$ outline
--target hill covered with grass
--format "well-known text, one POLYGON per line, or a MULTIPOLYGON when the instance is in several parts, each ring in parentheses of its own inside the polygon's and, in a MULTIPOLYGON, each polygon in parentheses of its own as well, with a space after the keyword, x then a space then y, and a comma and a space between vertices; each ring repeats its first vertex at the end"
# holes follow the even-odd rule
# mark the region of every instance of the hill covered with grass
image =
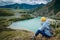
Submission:
MULTIPOLYGON (((31 38, 34 34, 35 33, 24 30, 17 30, 11 31, 13 30, 6 30, 8 31, 4 31, 0 32, 0 40, 34 40, 31 38)), ((59 33, 60 29, 56 29, 55 32, 56 32, 55 36, 49 39, 50 38, 44 38, 44 37, 41 39, 45 40, 60 40, 60 31, 59 33)), ((41 36, 40 34, 37 38, 36 36, 36 40, 40 40, 41 38, 41 36)))

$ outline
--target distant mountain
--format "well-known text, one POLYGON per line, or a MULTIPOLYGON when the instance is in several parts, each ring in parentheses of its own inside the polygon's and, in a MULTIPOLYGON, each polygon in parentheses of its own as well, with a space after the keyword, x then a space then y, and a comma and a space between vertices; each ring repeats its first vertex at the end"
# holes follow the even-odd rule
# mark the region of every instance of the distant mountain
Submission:
POLYGON ((43 3, 41 4, 32 5, 23 3, 24 4, 19 4, 15 3, 15 4, 6 5, 4 6, 0 6, 0 8, 9 8, 20 9, 30 9, 35 8, 40 6, 41 7, 45 5, 43 3))

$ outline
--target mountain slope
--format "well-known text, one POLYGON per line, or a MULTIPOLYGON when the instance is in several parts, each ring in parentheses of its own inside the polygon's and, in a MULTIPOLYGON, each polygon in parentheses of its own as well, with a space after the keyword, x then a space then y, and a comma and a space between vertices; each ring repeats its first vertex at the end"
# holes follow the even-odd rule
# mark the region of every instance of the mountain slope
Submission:
POLYGON ((0 6, 0 8, 10 8, 21 9, 30 9, 35 8, 40 6, 41 7, 45 5, 43 4, 38 4, 34 5, 26 4, 22 3, 24 4, 19 4, 15 3, 17 4, 6 5, 4 6, 0 6))
POLYGON ((47 4, 45 6, 41 8, 39 7, 33 10, 33 15, 35 15, 35 16, 46 16, 46 17, 49 17, 54 19, 57 19, 60 20, 60 1, 59 0, 53 0, 47 4), (58 14, 58 15, 57 15, 58 14), (58 17, 57 17, 58 16, 58 17))

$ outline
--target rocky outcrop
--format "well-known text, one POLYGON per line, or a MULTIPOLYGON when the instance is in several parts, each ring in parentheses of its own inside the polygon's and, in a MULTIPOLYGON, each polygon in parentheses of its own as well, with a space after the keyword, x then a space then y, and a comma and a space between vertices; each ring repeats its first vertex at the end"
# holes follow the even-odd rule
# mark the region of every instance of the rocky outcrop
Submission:
POLYGON ((47 19, 50 21, 50 24, 54 29, 59 28, 60 28, 60 20, 51 19, 47 19))

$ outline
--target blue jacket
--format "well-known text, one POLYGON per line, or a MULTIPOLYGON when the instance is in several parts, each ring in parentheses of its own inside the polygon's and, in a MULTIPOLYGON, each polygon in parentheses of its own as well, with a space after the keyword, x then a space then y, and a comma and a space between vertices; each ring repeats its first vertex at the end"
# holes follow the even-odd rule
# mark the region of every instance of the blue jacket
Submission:
POLYGON ((41 28, 40 26, 39 30, 42 31, 44 30, 45 34, 46 34, 50 36, 52 36, 51 32, 50 31, 51 27, 50 29, 50 22, 48 20, 45 22, 41 22, 41 28))

